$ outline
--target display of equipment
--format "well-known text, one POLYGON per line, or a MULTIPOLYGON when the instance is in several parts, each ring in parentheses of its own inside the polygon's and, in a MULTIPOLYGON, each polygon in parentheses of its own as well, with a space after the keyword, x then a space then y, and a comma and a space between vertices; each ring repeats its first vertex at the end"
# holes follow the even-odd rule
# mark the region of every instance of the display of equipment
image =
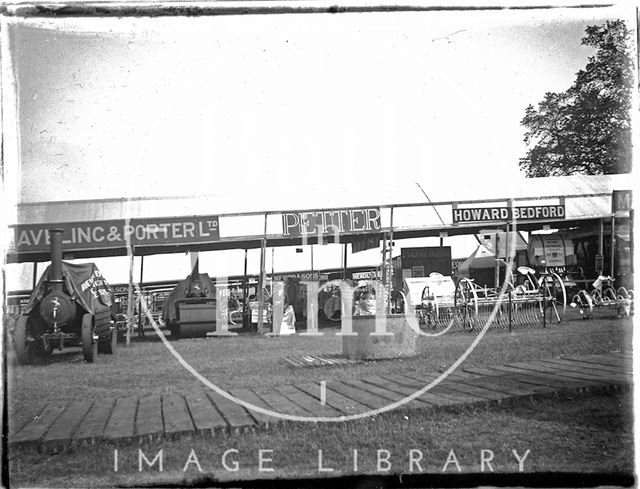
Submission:
POLYGON ((14 341, 17 358, 21 364, 31 364, 39 357, 49 356, 55 348, 61 349, 71 346, 81 346, 85 361, 93 363, 99 351, 110 354, 115 353, 117 337, 112 311, 113 291, 94 263, 74 264, 62 261, 62 229, 51 229, 49 233, 51 257, 51 264, 45 271, 30 297, 29 301, 16 321, 14 331, 14 341))

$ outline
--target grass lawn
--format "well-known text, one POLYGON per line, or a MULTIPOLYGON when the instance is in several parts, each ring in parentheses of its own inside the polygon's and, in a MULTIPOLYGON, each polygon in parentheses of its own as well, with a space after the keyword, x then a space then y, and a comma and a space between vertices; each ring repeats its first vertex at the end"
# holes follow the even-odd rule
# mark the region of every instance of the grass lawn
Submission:
MULTIPOLYGON (((479 473, 482 449, 488 459, 492 454, 491 467, 484 465, 485 472, 512 473, 520 471, 513 449, 522 460, 523 472, 532 475, 548 472, 581 472, 588 479, 593 473, 633 476, 632 395, 627 390, 617 392, 532 400, 486 408, 438 412, 414 411, 409 414, 389 413, 378 417, 337 425, 286 424, 263 432, 214 438, 192 437, 139 445, 117 446, 102 444, 52 456, 17 450, 9 452, 9 468, 12 486, 77 487, 102 486, 135 486, 151 483, 167 486, 197 483, 209 485, 216 481, 231 481, 239 479, 311 477, 316 478, 355 474, 397 475, 430 474, 454 477, 461 473, 479 473), (163 472, 158 471, 158 462, 150 469, 144 462, 139 472, 139 448, 150 461, 162 448, 163 472), (263 468, 274 468, 273 472, 259 472, 258 450, 273 450, 264 454, 263 468), (227 471, 222 464, 223 452, 237 449, 227 456, 227 466, 232 469, 237 460, 238 472, 227 471), (389 463, 382 462, 378 471, 377 450, 387 450, 389 463), (332 468, 335 472, 318 472, 318 450, 323 452, 323 468, 332 468), (357 473, 353 468, 353 449, 358 449, 357 473), (114 448, 118 448, 118 472, 114 472, 114 448), (187 465, 192 448, 202 472, 193 460, 187 465), (410 464, 411 449, 418 464, 410 464), (450 458, 452 449, 457 464, 450 458)), ((559 479, 561 485, 572 484, 572 479, 559 479)))
MULTIPOLYGON (((323 329, 324 336, 316 337, 295 336, 275 337, 240 336, 231 338, 187 339, 171 342, 177 351, 195 368, 212 382, 224 388, 265 388, 287 384, 372 375, 379 373, 431 373, 444 370, 466 350, 476 336, 472 333, 451 331, 437 338, 419 338, 420 354, 413 358, 389 361, 364 362, 354 366, 338 367, 292 368, 284 363, 285 357, 316 353, 341 353, 341 338, 334 335, 338 329, 323 329)), ((134 342, 128 347, 121 345, 116 356, 101 355, 96 364, 85 364, 78 349, 54 353, 47 365, 21 366, 9 361, 8 383, 10 406, 39 401, 82 399, 95 399, 125 395, 172 392, 186 392, 203 387, 176 360, 159 340, 155 338, 134 342)), ((632 319, 571 320, 544 328, 518 328, 511 333, 502 329, 490 330, 465 362, 466 366, 485 366, 555 357, 565 354, 581 354, 631 350, 632 319)))

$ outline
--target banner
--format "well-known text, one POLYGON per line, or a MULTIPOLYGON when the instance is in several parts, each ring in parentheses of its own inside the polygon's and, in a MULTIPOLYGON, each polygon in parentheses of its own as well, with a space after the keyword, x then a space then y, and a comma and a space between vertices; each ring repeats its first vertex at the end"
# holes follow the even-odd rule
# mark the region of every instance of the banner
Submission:
POLYGON ((283 235, 295 237, 302 236, 310 236, 339 235, 345 233, 357 233, 376 232, 381 230, 380 210, 377 206, 373 208, 366 208, 342 210, 322 210, 303 212, 295 211, 282 214, 283 235))
POLYGON ((452 208, 453 224, 468 222, 503 221, 518 220, 565 219, 565 208, 564 204, 559 204, 555 205, 533 206, 524 206, 511 208, 507 207, 462 208, 452 208))
POLYGON ((199 216, 192 217, 148 218, 142 219, 78 222, 58 224, 36 224, 11 226, 14 232, 9 235, 13 239, 9 246, 9 252, 28 253, 49 251, 49 235, 47 230, 57 228, 63 230, 62 239, 64 251, 125 247, 128 239, 133 246, 144 246, 192 244, 203 243, 219 240, 219 227, 218 216, 199 216))

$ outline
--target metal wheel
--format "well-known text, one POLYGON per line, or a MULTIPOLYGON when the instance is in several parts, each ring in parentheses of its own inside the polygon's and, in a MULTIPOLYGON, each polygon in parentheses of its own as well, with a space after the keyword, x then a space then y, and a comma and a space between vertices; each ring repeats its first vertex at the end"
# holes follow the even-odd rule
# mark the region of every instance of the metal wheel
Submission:
POLYGON ((83 355, 86 362, 91 363, 97 358, 97 353, 98 343, 94 337, 94 316, 88 313, 83 315, 82 322, 82 345, 83 355))
POLYGON ((28 338, 27 325, 28 327, 28 316, 20 315, 16 321, 14 333, 14 340, 16 355, 20 363, 24 365, 31 365, 34 361, 35 355, 35 351, 32 339, 28 338))
POLYGON ((466 278, 462 278, 457 282, 454 297, 454 304, 456 315, 461 323, 462 330, 473 330, 477 320, 478 314, 478 299, 473 282, 466 278))
MULTIPOLYGON (((555 315, 557 322, 560 323, 566 312, 567 299, 566 293, 566 289, 562 280, 558 274, 552 272, 546 277, 540 277, 539 282, 540 291, 543 298, 546 298, 547 306, 551 308, 555 315), (558 307, 559 301, 562 306, 562 317, 559 312, 558 307)), ((540 306, 542 309, 544 301, 541 301, 540 306)))

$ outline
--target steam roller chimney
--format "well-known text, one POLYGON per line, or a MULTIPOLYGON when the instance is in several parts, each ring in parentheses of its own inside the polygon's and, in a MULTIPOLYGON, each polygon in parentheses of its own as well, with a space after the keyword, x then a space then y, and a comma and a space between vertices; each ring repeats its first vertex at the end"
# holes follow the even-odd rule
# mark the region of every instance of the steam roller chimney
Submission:
POLYGON ((51 258, 51 273, 49 281, 52 285, 55 292, 62 292, 63 288, 62 259, 63 256, 62 251, 62 235, 64 231, 61 229, 48 229, 49 234, 51 258))

